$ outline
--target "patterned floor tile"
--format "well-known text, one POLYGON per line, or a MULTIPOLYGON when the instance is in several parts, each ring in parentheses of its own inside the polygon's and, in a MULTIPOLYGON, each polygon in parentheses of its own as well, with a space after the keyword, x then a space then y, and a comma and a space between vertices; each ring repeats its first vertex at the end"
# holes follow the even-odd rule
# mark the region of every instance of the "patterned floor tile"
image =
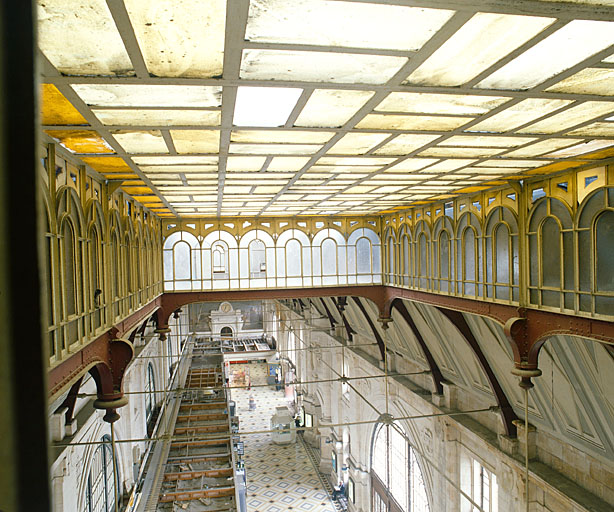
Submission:
MULTIPOLYGON (((245 443, 245 463, 248 485, 248 512, 284 512, 288 511, 309 512, 336 512, 334 506, 318 478, 311 462, 301 443, 283 446, 274 444, 269 433, 256 433, 242 436, 245 443)), ((270 418, 275 412, 275 407, 287 405, 283 392, 263 387, 255 387, 250 390, 246 389, 233 390, 232 398, 236 402, 241 431, 251 431, 266 430, 270 429, 270 418), (249 410, 249 396, 255 397, 256 410, 249 410)), ((266 375, 267 364, 251 364, 248 369, 254 384, 266 375)))

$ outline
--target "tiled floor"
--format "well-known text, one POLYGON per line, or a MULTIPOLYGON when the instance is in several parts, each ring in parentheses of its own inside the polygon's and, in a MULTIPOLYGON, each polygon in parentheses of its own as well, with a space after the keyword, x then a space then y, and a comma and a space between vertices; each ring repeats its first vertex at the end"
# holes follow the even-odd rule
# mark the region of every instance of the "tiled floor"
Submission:
MULTIPOLYGON (((272 443, 270 434, 250 434, 243 437, 245 444, 245 464, 247 475, 247 503, 249 512, 278 512, 287 511, 310 512, 336 512, 333 504, 323 487, 313 466, 300 440, 290 445, 276 445, 272 443)), ((237 404, 237 414, 240 419, 240 431, 266 430, 270 428, 270 419, 276 407, 286 404, 282 391, 275 391, 268 388, 253 388, 249 390, 233 390, 233 399, 237 404), (254 396, 256 403, 256 411, 249 411, 248 404, 250 393, 254 396)))

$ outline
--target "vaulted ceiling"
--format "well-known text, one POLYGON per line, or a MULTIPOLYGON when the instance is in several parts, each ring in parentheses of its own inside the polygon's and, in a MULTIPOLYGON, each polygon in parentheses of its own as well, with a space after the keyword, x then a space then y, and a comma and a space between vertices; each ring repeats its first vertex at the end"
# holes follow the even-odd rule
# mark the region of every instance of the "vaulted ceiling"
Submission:
POLYGON ((416 0, 379 1, 295 0, 39 0, 39 43, 42 63, 42 119, 44 131, 107 179, 123 180, 123 190, 162 216, 373 214, 480 190, 530 176, 589 164, 614 156, 614 1, 587 0, 583 2, 416 0))

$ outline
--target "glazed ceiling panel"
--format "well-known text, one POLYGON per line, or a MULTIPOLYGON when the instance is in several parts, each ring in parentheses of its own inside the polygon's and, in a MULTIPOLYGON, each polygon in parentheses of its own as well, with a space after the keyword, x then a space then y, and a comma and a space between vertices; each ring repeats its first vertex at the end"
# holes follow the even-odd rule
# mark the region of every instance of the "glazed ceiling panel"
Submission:
POLYGON ((125 181, 123 190, 145 204, 158 204, 177 215, 299 215, 379 213, 474 190, 494 180, 515 180, 551 165, 590 165, 609 155, 614 137, 614 6, 604 5, 595 10, 581 2, 569 2, 565 9, 539 1, 524 1, 522 13, 514 3, 493 2, 492 11, 454 2, 421 2, 393 5, 383 0, 237 0, 229 4, 224 0, 170 0, 163 2, 84 0, 39 0, 39 46, 45 58, 41 105, 44 131, 106 178, 125 181))

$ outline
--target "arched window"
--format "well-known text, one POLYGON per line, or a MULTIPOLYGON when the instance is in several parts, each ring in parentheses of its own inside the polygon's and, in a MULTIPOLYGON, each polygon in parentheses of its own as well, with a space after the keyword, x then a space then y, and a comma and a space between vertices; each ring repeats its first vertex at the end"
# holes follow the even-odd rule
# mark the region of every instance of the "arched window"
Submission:
POLYGON ((260 239, 256 239, 249 243, 250 272, 250 277, 264 277, 266 274, 266 250, 265 245, 260 239))
POLYGON ((429 269, 429 248, 427 236, 423 233, 418 234, 418 249, 417 253, 418 263, 417 267, 419 278, 418 282, 420 287, 425 288, 428 286, 429 269))
POLYGON ((227 339, 232 339, 233 337, 233 331, 231 327, 226 326, 222 328, 220 332, 221 337, 227 339))
POLYGON ((149 423, 156 405, 156 398, 155 379, 153 367, 152 363, 149 363, 147 367, 147 371, 145 389, 146 423, 149 423))
POLYGON ((77 309, 77 299, 76 276, 75 277, 76 266, 75 236, 71 224, 65 221, 62 232, 62 251, 61 255, 63 266, 63 292, 62 296, 64 300, 64 312, 66 318, 75 314, 77 309))
POLYGON ((290 239, 285 246, 286 266, 286 275, 289 277, 300 277, 302 274, 302 248, 300 242, 295 239, 290 239))
POLYGON ((372 460, 371 465, 373 501, 373 510, 396 512, 429 512, 430 509, 421 469, 414 450, 407 441, 403 429, 397 424, 377 424, 372 449, 372 460))
POLYGON ((372 271, 372 266, 371 255, 372 251, 371 247, 371 243, 367 237, 362 237, 357 240, 356 244, 357 262, 357 274, 370 274, 372 271))
POLYGON ((475 283, 477 279, 476 267, 477 265, 477 246, 475 230, 468 226, 462 233, 461 245, 462 249, 461 256, 463 264, 463 272, 462 276, 463 290, 463 294, 468 295, 476 295, 476 288, 475 283))
POLYGON ((614 291, 614 272, 611 271, 614 266, 614 236, 614 211, 608 210, 600 214, 595 224, 595 240, 596 254, 594 259, 595 263, 595 281, 597 286, 597 290, 601 292, 610 292, 614 291))
POLYGON ((322 243, 322 275, 337 275, 337 245, 332 238, 326 238, 322 243))
POLYGON ((401 260, 402 268, 401 272, 403 277, 403 284, 407 285, 409 284, 410 264, 410 251, 409 238, 407 234, 404 234, 401 238, 401 245, 402 255, 401 260))
POLYGON ((180 241, 173 247, 174 279, 177 280, 188 280, 192 278, 191 265, 191 260, 190 247, 188 243, 184 241, 180 241))
POLYGON ((226 263, 227 259, 226 253, 226 249, 225 245, 221 242, 217 242, 213 244, 211 251, 212 251, 213 269, 213 273, 225 273, 227 267, 226 263))
POLYGON ((111 446, 111 441, 110 436, 106 435, 102 437, 102 444, 97 447, 92 458, 86 484, 85 497, 85 505, 84 512, 115 512, 114 495, 114 485, 113 460, 111 446))
POLYGON ((388 278, 389 282, 394 283, 395 281, 396 266, 395 265, 395 246, 394 242, 396 242, 392 236, 387 240, 388 262, 388 278))

